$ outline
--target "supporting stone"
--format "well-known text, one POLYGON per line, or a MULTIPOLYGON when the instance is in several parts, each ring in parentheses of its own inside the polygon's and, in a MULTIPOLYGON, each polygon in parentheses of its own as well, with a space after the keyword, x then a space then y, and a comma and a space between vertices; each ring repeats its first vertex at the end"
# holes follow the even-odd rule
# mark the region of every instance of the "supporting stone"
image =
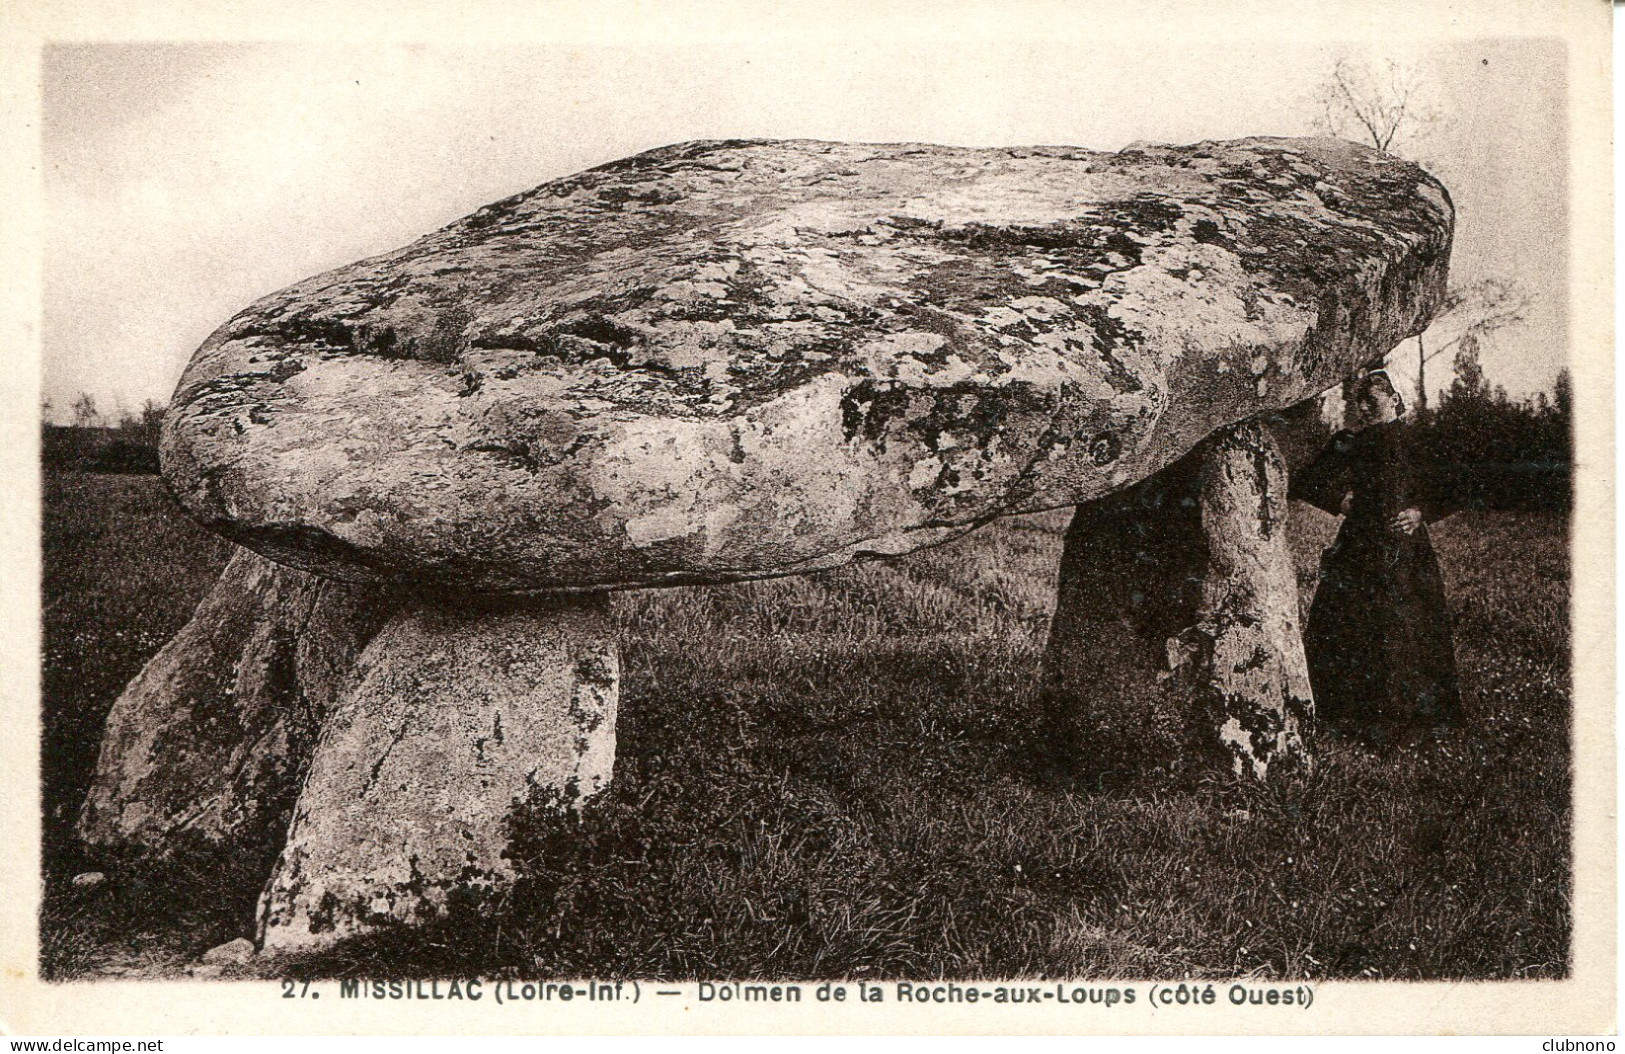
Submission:
POLYGON ((245 549, 237 552, 189 622, 132 681, 110 711, 93 781, 79 819, 78 833, 88 844, 168 855, 193 847, 223 847, 238 853, 263 854, 266 867, 280 844, 322 719, 342 691, 357 655, 387 617, 391 606, 378 589, 325 580, 277 565, 245 549))
POLYGON ((1054 766, 1070 774, 1107 779, 1183 763, 1192 734, 1183 691, 1169 681, 1165 643, 1171 633, 1192 624, 1200 600, 1204 553, 1199 506, 1198 457, 1191 455, 1123 492, 1077 507, 1064 541, 1055 611, 1044 661, 1043 698, 1048 728, 1042 744, 1054 766))
POLYGON ((505 856, 514 810, 538 803, 568 804, 607 787, 613 766, 620 665, 605 595, 508 599, 485 606, 454 607, 445 602, 412 607, 387 624, 359 659, 356 679, 321 734, 286 844, 260 903, 260 943, 267 953, 315 950, 386 926, 429 922, 459 901, 496 895, 513 880, 513 865, 505 856))
POLYGON ((1190 687, 1205 724, 1217 724, 1220 741, 1231 756, 1234 773, 1264 780, 1270 773, 1306 766, 1310 760, 1305 738, 1313 722, 1313 707, 1302 638, 1298 587, 1288 540, 1287 472, 1273 437, 1265 428, 1249 422, 1216 434, 1205 444, 1200 505, 1207 547, 1207 567, 1196 625, 1169 643, 1170 662, 1190 687))
POLYGON ((1312 714, 1300 633, 1297 592, 1286 532, 1286 475, 1280 455, 1267 429, 1250 422, 1220 431, 1179 462, 1127 491, 1078 508, 1065 540, 1056 610, 1045 660, 1044 699, 1051 730, 1046 744, 1069 770, 1102 777, 1209 762, 1259 778, 1306 759, 1302 733, 1312 714))

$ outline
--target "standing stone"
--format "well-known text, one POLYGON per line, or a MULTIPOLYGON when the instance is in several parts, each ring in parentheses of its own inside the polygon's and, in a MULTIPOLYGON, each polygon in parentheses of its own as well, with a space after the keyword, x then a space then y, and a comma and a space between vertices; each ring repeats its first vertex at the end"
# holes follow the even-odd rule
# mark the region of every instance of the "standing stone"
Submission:
POLYGON ((391 605, 378 587, 326 580, 278 565, 245 549, 237 552, 187 625, 131 682, 110 712, 92 784, 79 820, 79 836, 94 846, 131 846, 165 856, 189 846, 210 846, 275 855, 320 723, 341 691, 357 655, 387 617, 391 605))
POLYGON ((1287 477, 1282 457, 1269 431, 1254 422, 1216 434, 1205 446, 1200 504, 1207 549, 1207 566, 1196 624, 1169 644, 1170 661, 1191 687, 1206 728, 1217 724, 1219 740, 1229 753, 1235 774, 1263 780, 1272 773, 1309 764, 1305 738, 1313 723, 1313 706, 1301 631, 1299 593, 1288 538, 1287 477))
POLYGON ((1247 423, 1218 432, 1191 455, 1125 493, 1079 508, 1065 538, 1057 607, 1045 660, 1045 701, 1057 754, 1070 767, 1099 775, 1220 760, 1239 774, 1264 779, 1279 761, 1305 760, 1303 733, 1313 714, 1299 624, 1298 594, 1286 536, 1286 471, 1274 440, 1262 425, 1247 423))
POLYGON ((446 912, 454 898, 492 896, 513 880, 513 865, 506 853, 514 810, 535 804, 567 806, 603 790, 612 778, 620 666, 604 594, 546 599, 511 599, 483 604, 417 606, 399 615, 381 631, 359 660, 355 685, 331 715, 319 743, 287 840, 260 906, 261 942, 268 953, 314 949, 388 925, 422 923, 446 912))
POLYGON ((1064 539, 1055 609, 1044 661, 1043 699, 1050 731, 1044 742, 1055 763, 1072 773, 1107 778, 1177 764, 1202 737, 1192 725, 1186 691, 1172 681, 1166 658, 1168 637, 1193 624, 1200 601, 1205 563, 1199 504, 1201 459, 1199 450, 1124 492, 1078 507, 1064 539))

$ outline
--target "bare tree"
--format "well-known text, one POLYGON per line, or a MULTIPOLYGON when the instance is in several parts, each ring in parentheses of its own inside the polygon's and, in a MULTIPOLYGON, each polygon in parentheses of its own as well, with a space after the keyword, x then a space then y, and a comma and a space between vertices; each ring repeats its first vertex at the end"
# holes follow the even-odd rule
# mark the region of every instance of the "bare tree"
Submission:
POLYGON ((1404 133, 1421 129, 1438 119, 1425 97, 1424 78, 1417 67, 1387 60, 1375 65, 1342 55, 1318 90, 1317 101, 1320 111, 1316 123, 1319 130, 1330 135, 1370 143, 1379 150, 1388 151, 1404 133))
MULTIPOLYGON (((1451 289, 1426 333, 1416 338, 1418 351, 1417 406, 1419 413, 1427 411, 1426 366, 1428 362, 1453 350, 1470 350, 1476 363, 1476 350, 1481 339, 1498 330, 1523 322, 1529 309, 1530 295, 1520 284, 1502 277, 1491 277, 1451 289), (1438 334, 1440 342, 1429 348, 1426 340, 1427 334, 1438 334)), ((1456 359, 1458 376, 1461 360, 1459 354, 1456 359)))
MULTIPOLYGON (((1318 114, 1314 124, 1321 133, 1369 143, 1383 152, 1392 150, 1396 140, 1434 124, 1439 117, 1426 96, 1424 76, 1416 66, 1399 63, 1390 59, 1375 64, 1345 55, 1339 57, 1317 92, 1318 114)), ((1428 353, 1424 337, 1417 337, 1416 405, 1419 414, 1427 410, 1426 362, 1433 357, 1428 353)))
POLYGON ((1519 283, 1503 277, 1490 277, 1450 290, 1429 331, 1442 328, 1446 334, 1455 334, 1427 354, 1424 363, 1466 342, 1476 346, 1481 339, 1501 329, 1524 322, 1530 305, 1530 295, 1519 283))

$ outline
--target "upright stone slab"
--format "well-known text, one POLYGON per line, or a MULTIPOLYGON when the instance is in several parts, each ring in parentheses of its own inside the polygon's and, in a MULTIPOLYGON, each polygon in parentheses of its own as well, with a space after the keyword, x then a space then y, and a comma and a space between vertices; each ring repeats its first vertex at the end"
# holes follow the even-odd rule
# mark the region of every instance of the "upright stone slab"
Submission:
POLYGON ((1042 668, 1042 695, 1048 729, 1041 746, 1061 769, 1097 780, 1113 780, 1155 769, 1186 765, 1204 755, 1215 756, 1216 737, 1203 734, 1186 685, 1172 680, 1167 647, 1169 639, 1196 623, 1206 566, 1200 504, 1202 457, 1199 450, 1124 492, 1077 507, 1065 536, 1053 614, 1042 668))
POLYGON ((512 816, 525 805, 572 805, 604 789, 612 777, 620 664, 603 595, 476 604, 417 606, 393 618, 360 656, 353 687, 331 715, 322 734, 282 853, 260 905, 260 941, 266 952, 308 951, 384 926, 421 923, 441 915, 459 898, 470 907, 505 890, 515 873, 507 851, 512 816))
POLYGON ((1188 766, 1204 757, 1219 761, 1239 775, 1262 779, 1308 765, 1305 736, 1312 725, 1313 710, 1301 637, 1298 591, 1288 538, 1286 468, 1270 431, 1258 422, 1250 422, 1217 433, 1181 462, 1125 493, 1078 508, 1065 540, 1057 605, 1045 658, 1044 697, 1053 731, 1052 747, 1067 765, 1097 776, 1188 766))
POLYGON ((1288 489, 1285 465, 1270 431, 1253 422, 1217 434, 1204 445, 1200 504, 1207 561, 1196 625, 1170 643, 1170 665, 1191 687, 1205 727, 1214 727, 1236 774, 1262 780, 1273 773, 1300 771, 1311 763, 1306 740, 1313 727, 1313 705, 1302 638, 1299 592, 1288 535, 1288 489))
POLYGON ((135 847, 162 855, 190 846, 275 854, 285 832, 292 803, 306 769, 316 734, 345 684, 356 657, 388 616, 391 604, 384 590, 317 578, 279 565, 247 550, 239 550, 184 629, 149 662, 112 707, 78 832, 91 845, 135 847))

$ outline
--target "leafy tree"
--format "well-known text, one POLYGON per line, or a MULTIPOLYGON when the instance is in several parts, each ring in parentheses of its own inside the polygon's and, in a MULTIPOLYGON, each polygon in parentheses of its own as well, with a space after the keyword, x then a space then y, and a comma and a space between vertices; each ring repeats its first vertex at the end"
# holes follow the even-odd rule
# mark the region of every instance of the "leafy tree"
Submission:
POLYGON ((1562 508, 1567 506, 1572 462, 1570 383, 1566 371, 1558 373, 1550 399, 1543 392, 1522 400, 1512 400, 1503 386, 1490 383, 1479 364, 1477 339, 1469 334, 1456 344, 1454 381, 1443 395, 1436 415, 1419 427, 1419 434, 1437 462, 1451 467, 1460 500, 1468 506, 1491 508, 1562 508))
POLYGON ((1447 400, 1460 404, 1469 402, 1484 403, 1491 400, 1491 388, 1484 374, 1479 361, 1479 342, 1475 335, 1469 334, 1456 343, 1457 349, 1453 361, 1455 376, 1446 395, 1447 400))
POLYGON ((154 400, 147 399, 138 413, 126 411, 122 414, 119 424, 120 431, 128 434, 130 441, 154 447, 158 444, 161 423, 165 412, 163 406, 154 400))
POLYGON ((100 420, 100 415, 94 398, 89 392, 81 392, 72 404, 72 408, 75 424, 81 427, 92 427, 98 424, 100 420))
POLYGON ((1478 358, 1479 342, 1491 334, 1524 321, 1529 305, 1529 294, 1518 283, 1503 277, 1491 277, 1450 289, 1441 308, 1425 335, 1418 337, 1418 417, 1425 417, 1427 409, 1426 363, 1454 349, 1453 364, 1459 382, 1464 363, 1476 372, 1471 383, 1475 386, 1485 384, 1478 358), (1424 338, 1435 333, 1437 341, 1430 352, 1424 338))

